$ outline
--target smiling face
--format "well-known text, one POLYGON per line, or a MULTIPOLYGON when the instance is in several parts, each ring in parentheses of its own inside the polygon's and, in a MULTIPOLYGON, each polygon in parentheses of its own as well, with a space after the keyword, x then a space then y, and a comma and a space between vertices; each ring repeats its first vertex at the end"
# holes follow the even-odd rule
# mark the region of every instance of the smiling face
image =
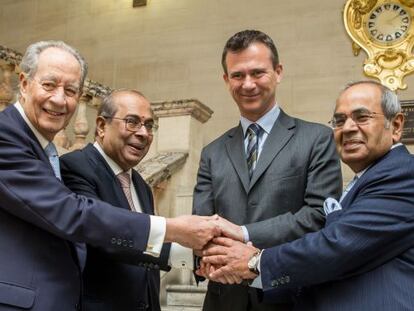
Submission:
POLYGON ((273 68, 271 53, 268 47, 261 43, 256 42, 250 45, 245 49, 239 52, 233 52, 229 51, 226 56, 226 61, 227 73, 223 77, 228 87, 233 98, 236 102, 242 116, 252 121, 256 121, 270 110, 275 105, 277 84, 281 81, 283 69, 280 64, 273 68))
POLYGON ((363 83, 352 86, 343 92, 339 97, 336 105, 335 114, 344 114, 348 116, 354 111, 361 110, 366 110, 381 114, 374 115, 366 124, 358 125, 350 118, 347 119, 343 127, 334 130, 334 134, 337 150, 343 162, 345 163, 356 173, 361 171, 367 167, 374 161, 387 153, 393 144, 399 141, 402 131, 403 117, 400 113, 390 121, 387 121, 383 115, 381 104, 382 93, 379 87, 375 85, 367 83, 363 83))
POLYGON ((55 135, 68 124, 76 108, 80 95, 81 68, 79 63, 73 55, 61 49, 52 47, 54 48, 48 48, 41 52, 38 59, 37 69, 33 77, 29 77, 23 73, 19 74, 21 98, 21 103, 26 115, 35 128, 48 140, 52 141, 55 135), (52 92, 52 86, 55 86, 52 92), (71 93, 74 89, 75 93, 71 93))
POLYGON ((113 94, 113 104, 118 108, 113 119, 100 117, 97 118, 97 139, 105 153, 121 167, 125 171, 136 166, 147 153, 151 144, 153 139, 153 135, 149 134, 145 126, 141 126, 136 133, 126 130, 125 121, 119 119, 132 118, 138 119, 142 122, 153 122, 153 117, 149 102, 143 97, 135 93, 124 91, 120 91, 113 94))

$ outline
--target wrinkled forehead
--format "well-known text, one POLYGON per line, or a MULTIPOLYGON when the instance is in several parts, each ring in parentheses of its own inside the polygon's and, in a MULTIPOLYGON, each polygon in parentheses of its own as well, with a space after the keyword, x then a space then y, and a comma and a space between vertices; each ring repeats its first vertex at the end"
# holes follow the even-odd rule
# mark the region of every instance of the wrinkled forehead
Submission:
POLYGON ((382 112, 381 101, 381 90, 375 85, 365 83, 352 86, 342 92, 339 96, 336 102, 334 113, 340 112, 347 113, 357 110, 362 109, 370 110, 371 111, 382 112))
POLYGON ((124 93, 115 94, 113 99, 115 104, 117 108, 117 115, 122 117, 129 116, 135 116, 141 119, 145 120, 152 119, 153 117, 151 106, 148 100, 142 96, 138 94, 130 92, 122 92, 124 93))

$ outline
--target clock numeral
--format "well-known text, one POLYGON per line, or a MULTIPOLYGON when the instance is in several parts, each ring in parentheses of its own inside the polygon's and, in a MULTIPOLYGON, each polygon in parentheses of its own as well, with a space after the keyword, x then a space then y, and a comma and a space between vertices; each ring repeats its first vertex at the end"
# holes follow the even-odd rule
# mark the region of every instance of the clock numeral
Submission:
POLYGON ((378 7, 375 11, 375 12, 380 13, 384 10, 383 9, 382 7, 378 7))
POLYGON ((399 15, 404 16, 402 15, 407 15, 407 12, 404 10, 402 8, 399 14, 399 15))
POLYGON ((390 4, 385 4, 384 7, 386 10, 390 10, 391 6, 390 4))
POLYGON ((397 11, 401 8, 399 6, 394 4, 393 6, 393 10, 396 11, 397 11))
POLYGON ((409 18, 408 17, 404 17, 402 20, 402 22, 406 23, 407 25, 409 22, 409 18))
POLYGON ((405 32, 407 31, 408 27, 404 25, 402 25, 401 28, 402 31, 405 32))
POLYGON ((375 36, 378 32, 378 31, 374 29, 375 30, 371 30, 370 32, 372 36, 375 36))
POLYGON ((380 34, 376 37, 378 41, 379 39, 381 42, 384 38, 384 35, 382 34, 380 34))
POLYGON ((386 37, 386 41, 392 41, 393 40, 393 36, 391 35, 387 35, 386 37))
POLYGON ((374 13, 373 13, 370 15, 370 19, 373 20, 376 18, 376 14, 374 13))
POLYGON ((401 37, 402 34, 400 32, 397 32, 393 35, 395 35, 395 39, 396 37, 397 39, 401 37))
POLYGON ((375 25, 375 23, 373 22, 369 22, 368 24, 368 28, 373 28, 375 25))

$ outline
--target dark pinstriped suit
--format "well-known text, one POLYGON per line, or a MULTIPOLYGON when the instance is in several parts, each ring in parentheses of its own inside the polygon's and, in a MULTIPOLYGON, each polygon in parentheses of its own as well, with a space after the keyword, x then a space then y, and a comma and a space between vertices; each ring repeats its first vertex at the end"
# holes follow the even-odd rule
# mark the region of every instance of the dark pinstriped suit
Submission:
POLYGON ((361 177, 342 201, 342 209, 328 214, 325 228, 318 232, 308 234, 303 238, 287 244, 265 250, 261 259, 261 274, 265 291, 265 297, 276 301, 281 291, 302 287, 298 293, 295 289, 297 303, 296 310, 323 311, 393 311, 414 310, 414 158, 403 145, 393 149, 370 167, 361 177))

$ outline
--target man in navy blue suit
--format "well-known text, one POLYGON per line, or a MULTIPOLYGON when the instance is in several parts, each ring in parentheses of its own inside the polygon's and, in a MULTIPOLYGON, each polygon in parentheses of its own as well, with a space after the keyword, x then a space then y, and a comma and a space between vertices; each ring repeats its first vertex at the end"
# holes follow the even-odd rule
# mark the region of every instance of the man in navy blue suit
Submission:
POLYGON ((204 259, 208 263, 217 266, 203 272, 211 278, 224 282, 239 282, 243 279, 254 279, 253 285, 262 283, 265 299, 277 300, 288 293, 293 295, 296 302, 295 310, 320 310, 324 311, 373 310, 414 310, 414 159, 399 141, 402 135, 403 118, 397 96, 383 85, 372 81, 362 81, 348 85, 338 98, 332 121, 337 150, 342 159, 356 174, 350 185, 344 192, 340 202, 330 199, 325 202, 326 224, 322 230, 306 235, 302 238, 276 247, 260 250, 252 246, 222 238, 215 238, 213 244, 206 248, 203 255, 213 255, 204 259), (221 268, 216 265, 227 264, 221 268))
MULTIPOLYGON (((154 211, 153 197, 150 188, 134 168, 147 153, 152 142, 154 133, 156 129, 150 104, 146 98, 138 91, 122 89, 113 92, 103 100, 96 121, 96 141, 82 149, 61 156, 61 167, 63 180, 66 186, 76 193, 102 200, 120 208, 153 215, 154 211)), ((170 265, 182 268, 182 258, 187 258, 187 263, 191 269, 192 261, 192 250, 183 248, 175 243, 163 245, 160 257, 154 257, 142 254, 140 266, 128 265, 118 261, 111 256, 92 246, 88 246, 87 259, 83 275, 84 289, 83 293, 82 310, 86 311, 137 310, 160 310, 159 298, 160 278, 160 269, 169 271, 170 265)))
POLYGON ((52 142, 55 135, 67 125, 76 108, 87 72, 87 66, 81 55, 75 49, 60 41, 36 42, 28 47, 20 65, 22 71, 19 76, 20 95, 18 101, 0 113, 0 304, 0 310, 67 311, 80 309, 81 280, 80 275, 85 260, 84 243, 94 246, 124 262, 138 265, 143 252, 156 257, 160 255, 163 243, 175 241, 187 246, 200 249, 212 237, 221 233, 212 217, 183 216, 171 219, 129 211, 94 199, 75 194, 63 185, 61 180, 56 150, 52 142))

